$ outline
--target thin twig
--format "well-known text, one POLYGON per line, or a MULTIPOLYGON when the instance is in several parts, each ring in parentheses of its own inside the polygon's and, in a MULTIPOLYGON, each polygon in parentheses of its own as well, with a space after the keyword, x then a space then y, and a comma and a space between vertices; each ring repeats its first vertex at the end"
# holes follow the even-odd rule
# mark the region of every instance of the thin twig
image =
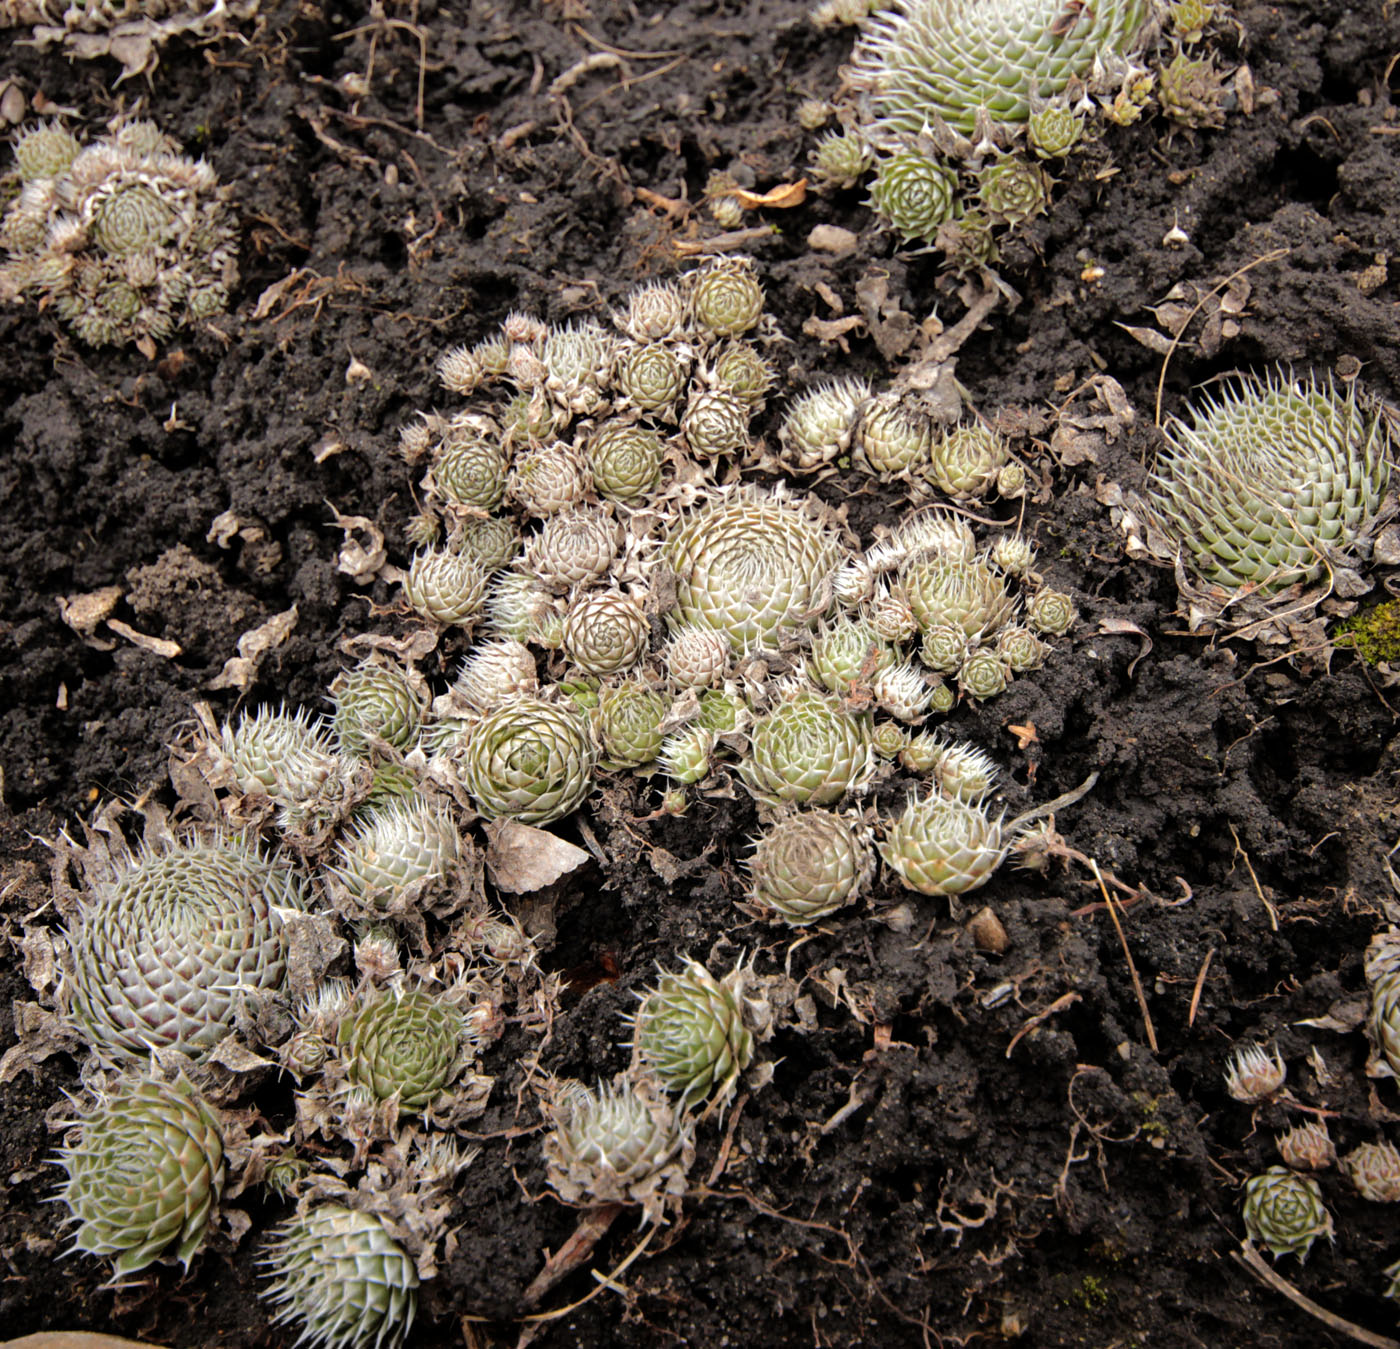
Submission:
POLYGON ((1232 282, 1263 263, 1277 260, 1288 255, 1291 250, 1285 246, 1269 251, 1238 269, 1201 298, 1188 314, 1185 321, 1173 338, 1164 357, 1156 392, 1155 423, 1159 428, 1162 423, 1162 405, 1166 375, 1170 361, 1191 322, 1209 300, 1227 288, 1232 282))
POLYGON ((1278 915, 1275 907, 1264 894, 1248 855, 1243 848, 1233 823, 1229 823, 1229 828, 1235 843, 1237 853, 1243 860, 1248 871, 1256 893, 1268 912, 1272 930, 1276 933, 1279 929, 1278 915))
POLYGON ((1081 1000, 1081 995, 1074 990, 1062 995, 1040 1012, 1035 1014, 1026 1021, 1013 1037, 1006 1050, 1005 1057, 1009 1060, 1016 1045, 1022 1038, 1041 1024, 1055 1013, 1081 1000))
POLYGON ((1245 1240, 1239 1251, 1231 1252, 1232 1257, 1262 1281, 1290 1300, 1297 1306, 1330 1328, 1347 1335, 1372 1349, 1400 1349, 1400 1341, 1372 1332, 1325 1309, 1310 1299, 1289 1283, 1265 1262, 1250 1240, 1245 1240))
POLYGON ((1116 930, 1126 959, 1143 1020, 1150 1048, 1154 1053, 1158 1052, 1158 1044, 1142 985, 1118 913, 1118 909, 1103 879, 1097 861, 1091 858, 1090 862, 1116 930))
POLYGON ((1211 947, 1203 961, 1195 983, 1188 1013, 1188 1028, 1193 1025, 1197 1015, 1208 971, 1216 948, 1211 947))

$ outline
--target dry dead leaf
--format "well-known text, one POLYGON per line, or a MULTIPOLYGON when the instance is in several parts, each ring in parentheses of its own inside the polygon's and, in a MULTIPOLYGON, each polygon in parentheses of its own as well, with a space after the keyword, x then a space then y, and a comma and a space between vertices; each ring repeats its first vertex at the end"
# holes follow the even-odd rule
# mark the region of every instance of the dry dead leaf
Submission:
POLYGON ((383 533, 368 518, 361 516, 343 516, 331 505, 335 525, 343 531, 345 538, 338 556, 338 571, 351 576, 359 585, 369 584, 379 573, 387 558, 383 533), (355 538, 356 534, 365 535, 365 541, 355 538))
POLYGON ((547 831, 507 819, 485 822, 484 828, 488 838, 486 863, 496 887, 510 893, 530 892, 546 887, 590 860, 590 853, 547 831))
POLYGON ((227 688, 246 689, 256 680, 261 662, 270 651, 284 643, 297 624, 298 612, 295 605, 290 609, 274 615, 258 626, 244 633, 238 640, 238 656, 229 659, 219 674, 207 687, 212 690, 227 688))
POLYGON ((121 587, 111 585, 95 591, 71 596, 60 597, 57 601, 63 621, 74 631, 84 638, 92 636, 98 624, 108 617, 122 597, 121 587))
POLYGON ((107 622, 107 627, 136 646, 168 659, 172 659, 182 654, 182 649, 178 643, 169 639, 163 639, 139 632, 123 621, 109 618, 107 622))
POLYGON ((801 205, 805 201, 807 193, 807 180, 804 178, 794 183, 781 184, 762 194, 756 194, 741 188, 733 190, 730 194, 746 209, 790 209, 801 205))

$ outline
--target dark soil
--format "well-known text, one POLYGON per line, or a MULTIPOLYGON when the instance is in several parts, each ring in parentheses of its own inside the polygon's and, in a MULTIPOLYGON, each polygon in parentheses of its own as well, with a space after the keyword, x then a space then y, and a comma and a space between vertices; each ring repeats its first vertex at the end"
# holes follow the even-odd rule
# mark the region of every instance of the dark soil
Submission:
MULTIPOLYGON (((957 374, 981 409, 1047 410, 1101 369, 1123 383, 1139 428, 1100 462, 1055 471, 1053 500, 1028 517, 1049 580, 1079 597, 1082 620, 1041 673, 948 724, 996 753, 1012 814, 1100 773, 1096 790, 1058 821, 1070 844, 1143 894, 1120 913, 1158 1044, 1153 1053, 1120 940, 1088 870, 1001 871, 982 893, 1011 937, 1005 955, 981 954, 943 900, 920 900, 882 873, 870 909, 836 921, 790 953, 734 909, 753 811, 748 799, 701 799, 684 818, 637 822, 655 803, 642 787, 591 821, 611 865, 579 873, 559 896, 551 968, 579 971, 545 1052, 546 1067, 591 1078, 625 1064, 620 1018, 659 961, 763 947, 760 965, 808 976, 818 1024, 769 1043, 774 1079, 704 1134, 692 1183, 718 1173, 607 1292, 538 1329, 538 1346, 964 1344, 1326 1347, 1352 1343, 1266 1287, 1238 1263, 1240 1182, 1276 1160, 1273 1134, 1312 1115, 1281 1103, 1253 1111, 1226 1096, 1222 1074, 1233 1043, 1277 1042, 1297 1101, 1324 1110, 1339 1151, 1379 1137, 1400 1108, 1393 1083, 1367 1081, 1364 1037, 1299 1024, 1365 992, 1361 955, 1383 918, 1396 825, 1395 695, 1347 651, 1323 668, 1185 635, 1171 574, 1129 561, 1095 489, 1101 479, 1137 483, 1151 459, 1159 357, 1123 331, 1181 280, 1210 286, 1259 259, 1240 333, 1209 359, 1188 342, 1169 366, 1165 409, 1215 373, 1282 362, 1323 373, 1354 357, 1377 394, 1400 392, 1400 299, 1385 262, 1400 255, 1399 121, 1392 106, 1400 12, 1374 1, 1242 5, 1231 60, 1249 62, 1259 105, 1221 130, 1165 137, 1159 121, 1114 132, 1070 173, 1054 216, 1007 252, 1004 274, 1024 295, 963 347, 957 374), (668 880, 650 848, 686 862, 715 841, 709 862, 668 880), (871 917, 902 902, 913 910, 907 931, 871 917)), ((428 4, 420 9, 424 62, 414 33, 340 6, 270 7, 253 42, 168 48, 153 81, 110 86, 116 67, 12 47, 0 69, 97 126, 120 104, 139 107, 215 165, 247 227, 234 312, 159 355, 82 348, 32 308, 0 313, 0 768, 0 900, 12 925, 47 902, 49 839, 107 800, 162 788, 169 744, 203 698, 225 717, 236 695, 207 690, 243 632, 296 605, 296 630, 268 659, 248 700, 316 705, 342 663, 339 637, 396 625, 341 573, 330 507, 375 518, 401 559, 413 480, 394 452, 398 426, 439 394, 432 366, 445 345, 482 338, 512 308, 557 319, 614 305, 632 283, 676 268, 675 245, 712 227, 668 218, 647 194, 697 200, 712 168, 748 165, 760 190, 800 173, 813 140, 792 119, 799 99, 829 91, 850 39, 810 27, 802 0, 684 1, 643 14, 630 5, 428 4), (127 595, 114 616, 183 648, 173 660, 121 640, 102 650, 63 624, 58 598, 117 584, 127 595), (228 510, 262 528, 221 547, 207 536, 228 510), (550 88, 586 57, 615 48, 627 56, 550 88), (300 268, 298 279, 253 319, 260 294, 300 268), (366 96, 346 92, 372 62, 366 96)), ((86 1326, 178 1345, 290 1345, 256 1297, 254 1236, 114 1295, 90 1258, 65 1261, 46 1113, 77 1085, 77 1064, 60 1054, 0 1090, 0 1334, 86 1326)), ((413 1344, 514 1344, 523 1291, 578 1218, 547 1195, 536 1137, 501 1138, 517 1126, 510 1036, 487 1063, 498 1081, 481 1158, 460 1180, 455 1249, 425 1293, 413 1344)), ((897 255, 851 192, 780 213, 753 252, 786 332, 831 313, 819 282, 854 310, 854 285, 878 262, 909 312, 959 316, 930 259, 897 255), (822 221, 861 231, 858 250, 835 261, 805 244, 822 221)), ((1397 1334, 1381 1271, 1399 1255, 1392 1214, 1324 1176, 1338 1241, 1279 1269, 1306 1296, 1376 1334, 1397 1334)), ((856 335, 848 358, 805 337, 790 349, 795 382, 842 369, 890 377, 872 341, 856 335)), ((899 497, 852 474, 818 488, 863 527, 900 509, 899 497)), ((640 1238, 619 1222, 592 1260, 610 1271, 640 1238)), ((5 1000, 31 997, 15 955, 0 970, 5 1000)), ((583 1271, 545 1305, 574 1303, 598 1287, 583 1271)), ((282 1216, 275 1203, 244 1197, 256 1232, 282 1216)), ((462 650, 447 640, 426 669, 440 677, 462 650)))

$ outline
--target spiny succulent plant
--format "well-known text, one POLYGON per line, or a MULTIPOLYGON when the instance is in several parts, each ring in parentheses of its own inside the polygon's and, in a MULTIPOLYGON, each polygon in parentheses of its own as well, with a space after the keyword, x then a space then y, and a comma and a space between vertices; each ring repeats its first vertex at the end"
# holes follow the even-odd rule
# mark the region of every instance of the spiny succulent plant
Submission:
POLYGON ((622 421, 611 421, 602 426, 589 438, 586 449, 587 465, 598 493, 606 499, 626 504, 637 503, 657 488, 661 479, 663 456, 660 438, 654 429, 638 424, 622 421))
POLYGON ((520 533, 514 522, 504 517, 478 516, 474 515, 455 522, 452 543, 454 550, 474 561, 488 573, 503 567, 517 555, 520 541, 520 533))
POLYGON ((847 615, 840 615, 824 622, 813 638, 805 669, 814 681, 833 693, 845 695, 858 686, 869 686, 879 673, 892 667, 897 659, 895 652, 880 636, 872 622, 847 615))
POLYGON ((681 1193, 694 1153, 693 1124, 645 1081, 625 1076, 590 1090, 579 1083, 558 1084, 546 1112, 552 1126, 543 1143, 549 1182, 564 1201, 574 1204, 622 1203, 642 1205, 647 1221, 661 1221, 667 1197, 681 1193))
POLYGON ((756 328, 763 314, 764 292, 754 273, 752 261, 740 258, 720 258, 709 262, 684 277, 689 292, 690 310, 694 322, 703 333, 716 337, 737 337, 756 328))
POLYGON ((563 644, 565 652, 578 667, 589 674, 604 675, 616 673, 634 666, 646 652, 650 636, 649 624, 641 605, 632 597, 620 591, 599 591, 580 595, 570 602, 564 619, 563 644))
POLYGON ((68 935, 72 963, 70 973, 73 1015, 86 1039, 103 1054, 142 1054, 153 1048, 169 1048, 195 1055, 213 1047, 232 1030, 234 1019, 247 1001, 280 986, 285 968, 281 915, 303 908, 303 886, 291 869, 236 842, 192 842, 162 854, 149 853, 93 892, 68 935))
POLYGON ((369 1092, 378 1102, 396 1098, 403 1111, 418 1112, 434 1103, 450 1086, 464 1065, 470 1043, 468 1022, 461 1008, 440 990, 429 987, 364 994, 350 1005, 336 1035, 340 1054, 349 1082, 369 1092))
POLYGON ((224 195, 209 164, 180 156, 176 144, 148 122, 128 122, 71 155, 72 139, 51 125, 24 133, 16 150, 22 190, 0 223, 0 239, 11 259, 0 267, 0 295, 33 294, 91 345, 137 343, 149 350, 180 327, 202 322, 222 312, 237 278, 235 234, 224 213, 224 195))
POLYGON ((928 736, 928 766, 923 770, 932 773, 939 788, 945 795, 970 805, 977 805, 984 801, 994 789, 998 773, 995 763, 986 752, 966 741, 947 740, 937 736, 928 736))
POLYGON ((387 909, 406 893, 418 893, 445 880, 449 869, 459 856, 460 840, 450 809, 415 794, 394 800, 376 809, 341 841, 335 875, 359 904, 372 909, 387 909))
POLYGON ((749 420, 752 409, 746 401, 729 393, 713 390, 703 390, 691 395, 681 422, 681 430, 690 453, 700 460, 712 460, 742 455, 749 445, 749 420))
POLYGON ((226 723, 221 730, 221 753, 239 791, 247 795, 268 797, 277 804, 284 824, 297 824, 315 819, 341 795, 348 771, 345 761, 337 754, 329 731, 320 719, 300 710, 294 713, 269 707, 243 714, 236 723, 226 723))
POLYGON ((907 887, 925 895, 957 895, 975 890, 989 881, 1005 856, 1001 818, 992 819, 980 806, 959 799, 934 788, 921 799, 911 795, 901 816, 887 824, 885 840, 879 845, 881 856, 907 887))
POLYGON ((1322 1235, 1333 1240, 1334 1232, 1332 1218, 1326 1208, 1320 1186, 1312 1177, 1299 1175, 1285 1167, 1275 1166, 1245 1181, 1242 1217, 1249 1237, 1265 1246, 1274 1256, 1295 1255, 1301 1261, 1305 1260, 1315 1240, 1322 1235))
POLYGON ((709 774, 718 734, 712 729, 693 723, 680 728, 665 738, 656 760, 664 772, 678 784, 691 785, 701 781, 709 774))
POLYGON ((610 378, 617 353, 617 340, 598 324, 588 321, 550 329, 541 347, 541 359, 545 368, 544 388, 559 403, 572 412, 592 412, 602 403, 602 389, 610 378))
POLYGON ((419 1276, 413 1261, 392 1236, 379 1216, 324 1202, 295 1216, 277 1227, 259 1263, 270 1283, 261 1295, 275 1307, 274 1324, 301 1325, 298 1343, 316 1349, 400 1349, 416 1315, 419 1276))
POLYGON ((449 505, 490 512, 500 505, 505 496, 507 476, 507 456, 495 428, 483 419, 467 414, 460 414, 438 426, 440 437, 433 452, 430 477, 427 486, 449 505))
POLYGON ((1178 545, 1187 565, 1208 583, 1228 589, 1269 595, 1297 582, 1314 580, 1366 542, 1377 523, 1389 479, 1389 436, 1382 417, 1363 405, 1354 387, 1341 394, 1331 385, 1278 370, 1207 400, 1193 410, 1191 426, 1173 417, 1166 425, 1167 447, 1154 470, 1152 504, 1164 529, 1178 545))
POLYGON ((1226 77, 1208 56, 1201 58, 1189 56, 1185 51, 1177 50, 1171 62, 1159 72, 1156 91, 1163 113, 1174 121, 1191 128, 1222 127, 1225 122, 1224 105, 1228 87, 1226 77))
POLYGON ((1016 154, 1010 154, 980 169, 976 176, 979 198, 982 208, 993 221, 1013 226, 1025 223, 1046 212, 1050 204, 1052 181, 1043 169, 1016 154))
POLYGON ((1004 439, 988 427, 974 423, 957 426, 944 432, 932 441, 928 465, 922 470, 936 486, 954 500, 969 501, 984 497, 996 482, 998 473, 1008 459, 1009 449, 1004 439))
POLYGON ((1093 6, 1066 12, 1062 0, 905 0, 896 11, 883 12, 873 21, 853 52, 851 76, 856 88, 869 96, 874 136, 916 137, 940 121, 969 136, 978 129, 979 115, 989 124, 1020 124, 1031 116, 1033 98, 1052 99, 1130 52, 1152 9, 1147 0, 1097 0, 1093 6))
POLYGON ((429 549, 416 554, 402 580, 404 597, 410 607, 424 617, 444 626, 468 626, 479 617, 485 607, 489 577, 487 571, 473 558, 463 553, 429 549))
POLYGON ((729 664, 731 653, 730 639, 726 633, 699 627, 685 626, 676 630, 669 639, 663 654, 663 662, 667 677, 679 688, 704 688, 712 685, 722 678, 729 664))
POLYGON ((1276 1050, 1271 1055, 1260 1045, 1247 1045, 1236 1050, 1226 1070, 1226 1088, 1232 1098, 1248 1103, 1256 1103, 1268 1098, 1281 1089, 1286 1079, 1286 1065, 1276 1050))
POLYGON ((203 1240, 213 1208, 218 1203, 224 1183, 224 1156, 219 1118, 184 1078, 172 1084, 146 1078, 121 1082, 77 1122, 81 1129, 76 1141, 70 1140, 55 1159, 69 1174, 58 1196, 67 1205, 76 1228, 72 1250, 113 1258, 115 1280, 144 1269, 169 1251, 186 1269, 203 1240))
POLYGON ((523 643, 512 638, 500 638, 477 647, 467 659, 453 686, 453 692, 477 712, 489 712, 516 698, 532 696, 538 691, 538 679, 534 657, 523 643))
POLYGON ((995 655, 1012 674, 1024 674, 1038 669, 1044 665, 1050 650, 1049 646, 1027 628, 1015 625, 1002 628, 996 635, 995 655))
POLYGON ((1066 99, 1052 101, 1031 112, 1027 119, 1027 140, 1034 154, 1040 159, 1059 159, 1067 156, 1083 136, 1085 117, 1073 108, 1066 99))
POLYGON ((422 697, 401 669, 373 662, 367 662, 337 677, 330 690, 334 705, 332 728, 342 749, 359 756, 368 756, 378 741, 400 750, 407 750, 416 739, 426 711, 422 697))
POLYGON ((863 135, 853 130, 827 133, 818 143, 813 154, 813 170, 817 178, 836 187, 845 188, 853 186, 863 177, 870 167, 873 158, 871 150, 863 135))
POLYGON ((670 706, 670 698, 636 680, 600 690, 594 725, 602 752, 602 766, 610 770, 640 767, 654 762, 660 754, 664 737, 661 727, 670 706))
POLYGON ((911 723, 921 722, 930 709, 935 686, 929 682, 914 662, 900 662, 878 673, 871 682, 870 689, 875 702, 884 711, 904 722, 911 723))
POLYGON ((584 508, 565 512, 547 518, 542 529, 531 541, 525 553, 526 569, 552 590, 564 591, 596 581, 606 574, 617 552, 620 531, 617 521, 604 510, 584 508))
POLYGON ((909 149, 876 159, 870 203, 905 240, 934 241, 941 226, 952 219, 956 208, 959 177, 956 170, 922 150, 909 149))
POLYGON ((547 824, 574 810, 589 792, 597 753, 583 719, 566 707, 534 698, 519 698, 487 714, 470 732, 463 756, 463 781, 480 811, 489 818, 510 817, 528 824, 547 824))
POLYGON ((618 364, 617 380, 620 391, 629 404, 646 412, 661 412, 672 407, 686 388, 688 373, 681 359, 669 344, 653 342, 632 349, 624 354, 618 364))
POLYGON ((679 972, 662 972, 657 984, 643 995, 634 1019, 634 1050, 639 1063, 667 1089, 680 1095, 682 1108, 705 1099, 727 1100, 734 1090, 739 1076, 752 1060, 755 1047, 753 1034, 744 1023, 743 1005, 746 971, 741 966, 719 980, 700 962, 688 959, 679 972))
POLYGON ((880 476, 891 476, 915 470, 928 463, 932 446, 932 429, 926 416, 916 409, 908 406, 897 396, 885 395, 865 403, 854 442, 856 464, 867 471, 880 476))
POLYGON ((1052 636, 1060 636, 1067 632, 1077 619, 1077 612, 1072 598, 1069 594, 1042 586, 1031 595, 1026 608, 1026 618, 1029 626, 1037 632, 1052 636))
POLYGON ((990 557, 993 564, 1009 575, 1022 579, 1026 578, 1034 567, 1035 553, 1030 544, 1020 533, 1003 535, 997 538, 990 551, 990 557))
POLYGON ((780 428, 780 458, 785 467, 796 473, 810 473, 835 459, 850 447, 860 413, 870 396, 870 387, 865 381, 848 377, 828 382, 805 394, 795 402, 780 428))
POLYGON ((835 535, 800 505, 777 495, 751 491, 714 497, 669 529, 660 556, 677 578, 674 621, 727 633, 738 651, 774 645, 816 622, 830 603, 827 585, 841 558, 835 535))
POLYGON ((797 927, 816 922, 856 899, 873 871, 873 853, 844 818, 821 809, 784 815, 761 835, 748 865, 752 880, 750 898, 766 915, 797 927))
POLYGON ((705 378, 720 392, 740 400, 747 405, 751 413, 759 410, 775 378, 772 368, 754 346, 749 343, 735 340, 726 343, 717 353, 704 372, 705 378))
POLYGON ((981 641, 1008 622, 1015 610, 1016 602, 998 572, 981 558, 968 562, 941 557, 911 563, 900 574, 901 587, 920 626, 926 633, 934 627, 946 625, 960 630, 969 642, 981 641))
POLYGON ((995 649, 981 648, 969 652, 958 672, 958 688, 969 697, 982 701, 1002 693, 1009 686, 1011 671, 1009 665, 995 649))
POLYGON ((1400 1202, 1400 1150, 1387 1141, 1361 1144, 1345 1158, 1346 1171, 1361 1197, 1373 1202, 1392 1203, 1400 1202))
POLYGON ((873 772, 874 761, 865 721, 846 712, 834 699, 813 689, 795 688, 784 695, 774 708, 756 720, 750 732, 750 749, 739 770, 749 791, 759 800, 770 804, 789 803, 830 804, 865 785, 873 772))
POLYGON ((679 336, 686 325, 687 315, 685 298, 678 287, 668 282, 659 282, 635 288, 628 296, 625 312, 613 316, 621 330, 636 342, 655 342, 679 336))
POLYGON ((513 500, 529 515, 543 517, 580 504, 586 495, 588 484, 586 465, 572 447, 558 443, 531 448, 516 458, 508 480, 508 491, 513 500))
POLYGON ((1337 1154, 1324 1121, 1309 1120, 1288 1130, 1277 1137, 1276 1141, 1281 1157, 1291 1169, 1303 1171, 1325 1170, 1336 1162, 1337 1154))

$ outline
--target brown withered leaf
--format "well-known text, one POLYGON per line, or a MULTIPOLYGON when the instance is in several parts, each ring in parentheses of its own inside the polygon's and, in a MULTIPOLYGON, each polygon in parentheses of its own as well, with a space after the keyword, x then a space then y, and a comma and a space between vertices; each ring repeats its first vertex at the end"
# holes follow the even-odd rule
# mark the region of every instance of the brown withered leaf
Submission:
POLYGON ((803 178, 794 183, 781 184, 760 195, 739 187, 728 194, 734 197, 746 209, 790 209, 801 205, 805 201, 807 193, 807 179, 803 178))
POLYGON ((583 865, 590 857, 588 852, 547 831, 509 819, 487 821, 483 826, 488 838, 486 864, 494 883, 499 889, 512 893, 530 892, 544 888, 583 865))

